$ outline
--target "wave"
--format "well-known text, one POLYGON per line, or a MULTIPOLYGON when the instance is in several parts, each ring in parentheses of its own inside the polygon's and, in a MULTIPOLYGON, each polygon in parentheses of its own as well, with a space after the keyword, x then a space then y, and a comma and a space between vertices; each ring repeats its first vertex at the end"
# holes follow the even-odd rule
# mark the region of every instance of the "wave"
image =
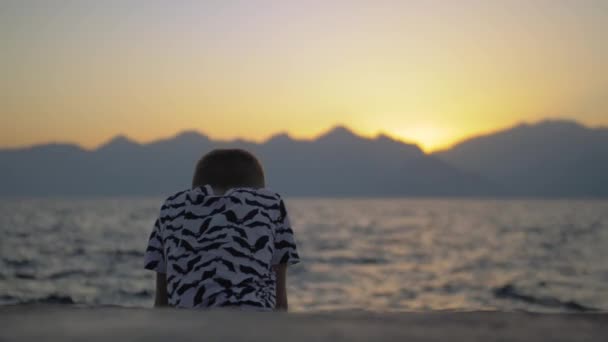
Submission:
POLYGON ((0 305, 6 305, 17 304, 21 301, 18 298, 10 295, 9 295, 4 294, 0 295, 0 305))
POLYGON ((33 280, 38 278, 34 275, 34 274, 23 272, 17 272, 16 271, 15 276, 17 279, 29 280, 33 280))
MULTIPOLYGON (((81 270, 67 270, 65 271, 60 271, 48 274, 49 275, 37 275, 30 272, 18 272, 14 273, 14 278, 24 280, 54 280, 66 278, 72 278, 77 276, 88 277, 96 276, 99 273, 81 270)), ((0 274, 0 279, 3 279, 4 276, 0 274)))
POLYGON ((378 265, 387 264, 390 262, 384 258, 378 257, 379 258, 371 257, 356 257, 338 256, 333 257, 321 257, 308 259, 309 262, 314 263, 321 263, 331 265, 347 265, 351 264, 358 265, 378 265))
POLYGON ((143 259, 144 254, 143 250, 118 250, 114 251, 111 251, 107 253, 115 257, 142 257, 143 259))
POLYGON ((63 271, 52 273, 45 277, 45 279, 53 280, 77 276, 81 276, 88 277, 97 275, 97 272, 92 272, 80 270, 65 270, 67 271, 63 271))
POLYGON ((19 268, 24 268, 30 266, 32 266, 32 262, 31 260, 23 259, 18 259, 2 258, 3 263, 10 267, 19 268))
POLYGON ((44 304, 51 304, 72 305, 77 304, 72 297, 61 295, 53 294, 45 297, 30 299, 20 299, 20 298, 8 295, 4 295, 0 296, 0 302, 6 305, 21 305, 44 304))
POLYGON ((129 291, 121 289, 117 292, 120 294, 129 297, 149 298, 152 298, 154 294, 152 291, 146 290, 142 290, 134 292, 129 291))
POLYGON ((543 296, 545 297, 537 297, 520 292, 513 284, 508 284, 503 286, 493 289, 493 293, 496 298, 515 300, 531 304, 547 307, 558 308, 580 312, 588 312, 599 311, 599 309, 583 305, 574 301, 563 301, 553 297, 543 296))

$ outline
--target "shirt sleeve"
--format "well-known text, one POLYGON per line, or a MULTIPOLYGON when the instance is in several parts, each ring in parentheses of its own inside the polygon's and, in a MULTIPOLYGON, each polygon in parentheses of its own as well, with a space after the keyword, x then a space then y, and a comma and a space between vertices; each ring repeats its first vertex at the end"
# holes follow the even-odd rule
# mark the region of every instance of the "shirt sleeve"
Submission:
POLYGON ((160 219, 156 219, 152 232, 149 238, 148 245, 144 255, 144 268, 155 271, 161 273, 166 273, 166 261, 165 254, 161 232, 161 226, 160 219))
POLYGON ((284 202, 280 199, 280 215, 277 227, 276 225, 274 244, 274 254, 272 260, 272 265, 283 264, 292 265, 301 262, 298 254, 294 235, 284 202))

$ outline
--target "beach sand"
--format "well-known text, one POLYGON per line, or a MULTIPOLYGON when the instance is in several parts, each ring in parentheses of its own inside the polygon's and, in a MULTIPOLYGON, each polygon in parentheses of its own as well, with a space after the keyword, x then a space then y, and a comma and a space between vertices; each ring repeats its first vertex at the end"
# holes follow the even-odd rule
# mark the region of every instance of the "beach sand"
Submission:
POLYGON ((606 341, 608 334, 608 314, 535 314, 520 312, 436 312, 402 313, 336 312, 326 313, 264 313, 221 311, 197 311, 166 309, 136 309, 113 307, 87 308, 46 305, 22 305, 0 307, 0 341, 51 341, 66 340, 101 341, 118 340, 165 341, 181 340, 190 341, 331 341, 548 341, 606 341))

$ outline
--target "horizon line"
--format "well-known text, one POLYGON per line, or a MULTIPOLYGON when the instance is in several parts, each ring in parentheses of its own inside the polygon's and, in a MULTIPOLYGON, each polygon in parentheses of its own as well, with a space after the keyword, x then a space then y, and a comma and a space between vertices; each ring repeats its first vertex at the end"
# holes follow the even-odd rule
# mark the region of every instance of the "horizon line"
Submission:
POLYGON ((363 134, 350 127, 343 123, 335 123, 315 134, 307 137, 296 137, 287 130, 281 130, 271 134, 262 139, 252 139, 244 137, 218 138, 214 138, 210 135, 200 130, 194 128, 188 129, 184 129, 172 134, 145 141, 141 141, 133 138, 123 133, 117 133, 93 147, 87 147, 77 142, 56 140, 41 142, 18 146, 0 146, 0 151, 20 150, 38 147, 48 145, 70 145, 75 146, 83 150, 92 152, 98 150, 104 146, 117 139, 123 138, 137 145, 147 145, 159 142, 173 139, 181 135, 190 133, 194 133, 206 138, 214 142, 221 142, 228 143, 238 141, 255 144, 262 144, 266 143, 275 137, 283 135, 294 141, 304 142, 309 141, 314 141, 328 134, 337 129, 343 128, 352 134, 358 137, 371 140, 384 136, 399 142, 410 145, 414 145, 426 154, 431 154, 450 149, 460 144, 469 140, 494 134, 524 125, 536 125, 551 122, 556 122, 573 123, 588 129, 608 129, 608 126, 600 125, 593 126, 585 124, 573 118, 566 118, 548 117, 534 121, 521 120, 509 125, 499 128, 482 131, 460 138, 451 143, 432 148, 424 148, 421 143, 380 130, 373 134, 363 134))

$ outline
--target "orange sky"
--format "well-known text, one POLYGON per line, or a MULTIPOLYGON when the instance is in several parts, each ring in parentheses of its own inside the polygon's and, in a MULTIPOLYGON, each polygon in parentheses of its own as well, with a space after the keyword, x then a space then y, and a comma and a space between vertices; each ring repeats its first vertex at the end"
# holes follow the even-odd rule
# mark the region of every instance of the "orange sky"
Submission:
POLYGON ((420 144, 426 151, 441 148, 471 134, 499 129, 523 121, 536 121, 543 118, 571 118, 589 125, 608 125, 608 38, 608 2, 604 1, 511 1, 239 1, 189 3, 128 1, 31 2, 7 1, 0 3, 0 124, 0 147, 12 147, 52 141, 75 142, 91 148, 121 132, 139 141, 149 141, 188 129, 200 130, 214 138, 242 137, 259 141, 284 130, 296 137, 312 137, 336 124, 343 124, 366 136, 381 132, 420 144))

